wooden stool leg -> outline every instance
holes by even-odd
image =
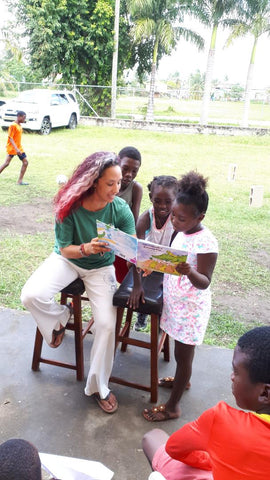
[[[151,313],[151,347],[150,351],[151,357],[151,373],[150,371],[151,379],[151,392],[150,401],[154,403],[157,402],[158,394],[158,339],[159,323],[159,319],[157,315]]]
[[[115,333],[115,352],[116,354],[116,350],[119,344],[119,337],[121,329],[123,316],[124,312],[124,308],[120,307],[118,307],[117,310],[116,324]]]
[[[81,297],[78,295],[74,295],[73,300],[74,324],[74,332],[75,346],[76,366],[77,380],[81,382],[84,378],[84,364],[83,347],[82,324],[81,301]]]
[[[132,319],[133,311],[132,309],[128,309],[127,312],[126,316],[126,320],[124,328],[124,337],[127,338],[129,337],[130,333],[131,323]],[[127,343],[122,343],[121,350],[122,352],[126,352],[127,350]]]
[[[62,305],[66,305],[68,296],[66,293],[62,292],[61,293],[60,304]]]
[[[38,371],[39,369],[40,360],[42,347],[43,341],[43,337],[40,332],[38,328],[36,330],[35,342],[33,355],[32,362],[32,370],[34,371]]]
[[[162,352],[163,352],[164,360],[165,361],[169,362],[170,360],[170,349],[169,336],[164,332],[161,333],[158,350],[158,355]]]

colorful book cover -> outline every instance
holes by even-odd
[[[187,257],[187,252],[182,251],[166,246],[152,243],[145,240],[138,239],[117,229],[111,225],[106,224],[97,220],[97,230],[99,238],[107,242],[116,255],[136,265],[143,270],[148,270],[177,275],[180,276],[175,267],[181,262],[185,262]]]

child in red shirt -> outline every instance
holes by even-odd
[[[169,437],[161,430],[155,429],[145,435],[143,441],[143,448],[154,469],[158,471],[168,480],[206,479],[223,480],[257,480],[261,478],[269,478],[270,470],[269,454],[270,436],[270,326],[256,328],[247,332],[239,339],[233,355],[232,391],[239,407],[248,411],[238,410],[222,402],[207,410],[195,421],[187,424]],[[164,442],[166,437],[168,438],[165,446]]]

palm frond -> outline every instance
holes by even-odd
[[[164,50],[168,53],[171,47],[175,45],[176,39],[176,33],[174,29],[170,23],[165,20],[160,21],[158,24],[156,33],[159,39],[160,44],[164,47]]]
[[[192,30],[184,28],[185,27],[178,27],[177,30],[178,38],[183,38],[187,41],[189,41],[193,43],[197,46],[199,50],[202,50],[204,47],[205,43],[203,37]]]
[[[155,36],[156,31],[156,25],[154,21],[151,19],[147,18],[145,19],[141,19],[137,20],[136,24],[132,27],[131,31],[131,35],[134,36],[135,42],[139,42],[143,39],[148,39],[153,36]]]

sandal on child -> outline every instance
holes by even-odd
[[[172,419],[176,419],[180,417],[181,413],[181,410],[179,413],[175,412],[170,412],[166,409],[166,405],[162,404],[162,405],[157,406],[150,409],[145,409],[142,413],[143,416],[147,421],[152,422],[157,422],[164,421]]]
[[[111,392],[103,399],[102,400],[98,392],[96,392],[95,394],[94,392],[94,397],[101,409],[106,413],[111,414],[115,412],[118,408],[118,403],[116,398],[114,394]]]
[[[158,380],[158,384],[160,387],[167,388],[169,389],[173,387],[174,377],[163,377]],[[191,384],[189,381],[185,388],[185,390],[189,390],[191,386]]]
[[[65,332],[65,327],[63,327],[58,330],[55,330],[55,328],[52,332],[52,340],[50,344],[50,347],[54,348],[58,348],[61,344],[63,340]]]
[[[167,376],[169,377],[164,377],[159,379],[158,382],[158,386],[165,388],[171,388],[173,387],[174,377],[171,377]]]

